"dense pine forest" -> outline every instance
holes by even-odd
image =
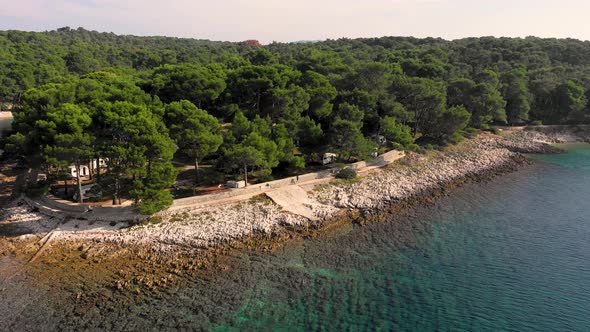
[[[59,169],[74,165],[79,169],[91,160],[108,159],[108,172],[96,174],[105,196],[117,203],[122,197],[135,199],[142,212],[151,213],[169,205],[173,197],[167,189],[174,184],[178,172],[173,161],[182,160],[194,166],[194,185],[206,182],[198,169],[205,164],[229,176],[252,173],[257,180],[271,179],[279,174],[294,174],[313,164],[326,152],[336,153],[341,161],[361,160],[384,149],[420,149],[447,145],[494,125],[590,123],[590,42],[569,39],[511,38],[470,38],[453,41],[396,37],[330,40],[310,43],[274,43],[264,46],[254,40],[236,43],[162,37],[121,36],[65,27],[54,31],[39,33],[15,31],[0,32],[0,107],[12,110],[14,116],[13,131],[1,144],[8,154],[27,160],[36,160]]]

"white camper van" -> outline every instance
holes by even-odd
[[[85,165],[81,165],[80,168],[80,177],[86,177],[90,176],[90,172],[89,167]],[[69,166],[68,169],[68,176],[71,178],[77,178],[77,171],[75,166]]]

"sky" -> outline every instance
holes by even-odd
[[[590,40],[590,0],[355,0],[186,0],[0,0],[0,30],[11,30],[44,31],[66,26],[73,28],[82,27],[89,30],[146,36],[169,36],[228,41],[241,41],[249,39],[257,39],[263,43],[346,38],[393,36],[438,37],[453,39],[466,37],[491,36],[524,37],[528,36],[570,38]]]

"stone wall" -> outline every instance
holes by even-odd
[[[302,174],[297,177],[295,176],[258,184],[249,185],[245,188],[233,189],[222,193],[189,197],[174,200],[172,207],[176,208],[206,203],[212,201],[250,194],[263,193],[266,191],[302,182],[312,181],[318,179],[333,177],[334,173],[332,170],[324,170],[326,171]],[[406,155],[403,151],[392,150],[377,157],[370,162],[362,161],[348,165],[356,170],[360,170],[369,166],[384,166]]]
[[[310,173],[299,175],[298,180],[295,176],[257,184],[249,185],[245,188],[231,189],[228,191],[221,193],[206,195],[186,197],[188,198],[175,199],[172,207],[178,207],[201,204],[216,200],[229,198],[239,196],[260,193],[264,193],[265,191],[282,187],[301,182],[311,181],[316,179],[320,179],[332,176],[330,170],[320,172]]]
[[[225,199],[238,196],[255,194],[282,187],[294,184],[332,177],[334,176],[334,170],[325,170],[319,172],[309,173],[262,183],[250,185],[244,188],[230,189],[227,191],[220,193],[205,195],[193,196],[174,200],[171,208],[176,208],[207,203],[213,201]],[[42,203],[49,208],[68,212],[81,213],[88,211],[88,206],[84,204],[79,204],[57,199],[53,197],[41,196]],[[362,161],[348,165],[356,170],[360,170],[369,166],[384,166],[406,155],[402,151],[393,150],[380,155],[370,162]],[[116,208],[123,209],[123,207],[94,207],[94,212],[107,213]]]
[[[84,204],[80,204],[67,201],[58,199],[53,196],[48,196],[42,195],[39,200],[47,207],[68,212],[82,213],[88,210],[88,205]]]

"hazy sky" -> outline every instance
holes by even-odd
[[[363,0],[299,0],[295,1],[277,0],[6,0],[0,0],[0,30],[14,29],[40,31],[51,30],[64,26],[77,27],[120,34],[149,35],[160,35],[234,41],[257,39],[264,43],[278,41],[317,40],[330,38],[351,37],[410,36],[422,37],[431,36],[452,39],[470,36],[512,36],[569,37],[590,40],[590,0]]]

